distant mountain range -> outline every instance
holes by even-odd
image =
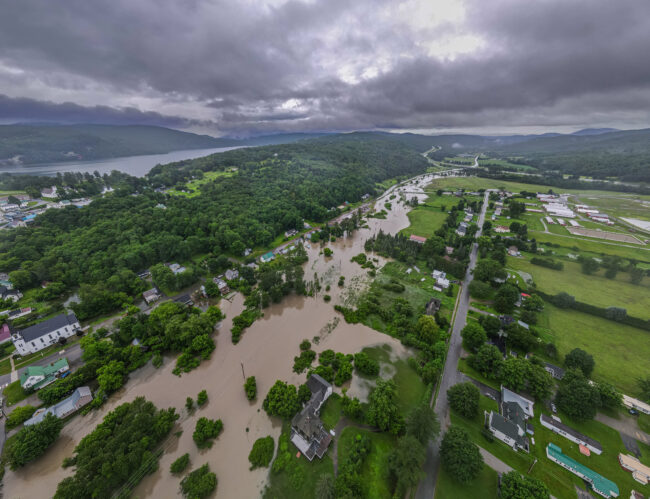
[[[180,131],[162,127],[147,126],[85,125],[20,124],[16,125],[0,125],[0,164],[33,165],[52,162],[94,160],[137,155],[158,154],[181,150],[229,147],[247,145],[262,145],[292,142],[305,138],[312,138],[323,134],[284,134],[264,136],[243,140],[220,138]]]

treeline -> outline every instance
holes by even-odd
[[[19,272],[27,289],[44,281],[59,282],[68,290],[81,284],[102,285],[122,269],[138,272],[160,262],[186,261],[196,254],[207,253],[214,255],[229,253],[240,255],[245,248],[265,247],[287,229],[302,229],[304,220],[321,222],[337,214],[335,207],[346,201],[358,201],[364,193],[373,193],[377,182],[403,175],[412,176],[424,172],[428,164],[419,154],[392,140],[376,138],[365,140],[342,138],[327,138],[287,145],[242,149],[178,164],[155,167],[145,182],[150,187],[171,185],[192,178],[194,170],[215,171],[233,167],[239,169],[234,176],[219,178],[202,186],[200,194],[194,197],[170,196],[123,182],[114,194],[94,201],[87,207],[50,210],[39,216],[31,226],[3,232],[0,236],[0,271]]]
[[[543,258],[533,257],[530,261],[532,264],[555,270],[563,270],[564,266],[562,262],[554,260],[550,258]]]
[[[564,292],[559,293],[555,295],[551,295],[538,290],[534,291],[545,300],[560,308],[568,308],[592,315],[622,323],[634,327],[650,331],[650,320],[646,320],[636,317],[627,315],[626,309],[619,307],[600,307],[590,304],[578,301],[575,297]]]
[[[538,185],[545,185],[558,188],[580,190],[602,190],[620,192],[628,192],[646,195],[650,194],[650,188],[640,185],[619,184],[611,182],[596,181],[592,182],[586,182],[573,178],[565,178],[560,174],[554,174],[547,172],[541,175],[521,175],[513,173],[500,173],[494,174],[480,170],[475,173],[479,177],[497,180],[508,181]]]
[[[136,190],[146,188],[146,180],[131,176],[119,171],[114,170],[109,174],[105,173],[101,176],[98,170],[92,173],[86,172],[59,172],[53,177],[28,175],[16,175],[5,173],[0,173],[0,190],[15,191],[24,191],[33,198],[40,198],[42,189],[56,186],[59,197],[66,199],[95,196],[101,193],[105,187],[119,188],[123,187]]]

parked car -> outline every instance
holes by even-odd
[[[553,413],[557,413],[557,409],[554,403],[551,403],[551,409]]]
[[[638,411],[632,408],[629,409],[629,414],[634,415],[632,416],[637,416],[639,415]]]

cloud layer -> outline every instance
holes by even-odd
[[[69,0],[62,4],[44,0],[26,0],[5,3],[0,18],[0,99],[0,120],[161,124],[169,127],[199,129],[217,134],[242,134],[290,131],[373,129],[498,129],[518,127],[648,126],[650,115],[650,3],[645,0],[537,0],[443,0],[355,0],[273,0],[269,1],[163,0]]]

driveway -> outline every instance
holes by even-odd
[[[645,443],[646,445],[650,445],[650,435],[640,430],[637,424],[636,418],[624,413],[620,414],[620,419],[613,418],[602,413],[598,413],[595,419],[600,422],[605,424],[619,431],[623,436],[623,434]]]

